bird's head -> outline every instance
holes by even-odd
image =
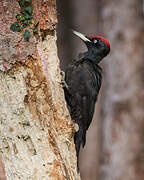
[[[74,30],[72,30],[74,34],[78,36],[79,38],[83,40],[83,41],[86,45],[88,49],[88,53],[90,57],[91,56],[94,60],[94,58],[98,58],[100,60],[97,62],[100,62],[102,58],[103,58],[109,54],[110,50],[110,45],[109,41],[105,38],[100,36],[94,36],[88,37],[81,33]]]

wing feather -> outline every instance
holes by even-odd
[[[69,66],[66,72],[66,82],[68,86],[69,91],[69,95],[72,97],[68,96],[69,100],[67,100],[69,107],[70,105],[72,119],[81,127],[80,131],[83,135],[81,136],[82,140],[80,140],[84,147],[86,139],[86,132],[92,120],[94,112],[95,104],[97,100],[97,98],[101,85],[101,78],[102,80],[101,73],[101,69],[98,65],[94,65],[91,63],[87,61],[82,61],[78,63],[74,63]]]

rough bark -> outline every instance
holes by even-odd
[[[103,0],[103,18],[104,24],[103,28],[107,36],[111,43],[112,48],[111,54],[107,60],[105,71],[105,79],[103,91],[104,96],[102,100],[102,118],[103,122],[102,126],[103,132],[103,139],[102,150],[103,148],[101,167],[101,180],[140,180],[144,179],[144,147],[143,143],[144,135],[144,79],[143,80],[144,72],[144,65],[143,61],[144,55],[143,47],[144,43],[144,23],[141,9],[142,6],[141,1],[129,0],[116,1],[112,0],[108,1]]]
[[[6,178],[10,180],[25,179],[52,179],[59,180],[68,179],[66,180],[80,179],[79,175],[77,172],[77,165],[75,153],[75,147],[73,141],[73,136],[74,130],[73,125],[66,107],[63,90],[61,84],[61,79],[59,65],[59,61],[57,56],[56,37],[55,33],[57,20],[56,15],[56,5],[55,0],[37,1],[33,1],[34,13],[33,23],[39,20],[38,30],[40,39],[38,41],[32,34],[28,42],[25,42],[23,36],[23,30],[20,32],[13,32],[9,29],[12,23],[16,21],[15,16],[19,13],[20,9],[18,2],[14,0],[10,1],[1,0],[0,5],[0,49],[1,53],[0,60],[0,131],[0,156],[2,160],[2,167],[0,164],[0,174],[2,169],[3,178],[5,178],[3,167],[5,167]]]

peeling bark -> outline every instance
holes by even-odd
[[[0,60],[0,108],[0,156],[5,167],[6,178],[11,180],[24,179],[52,179],[59,180],[68,179],[66,180],[80,179],[79,175],[77,172],[77,165],[75,151],[75,147],[73,141],[73,137],[74,131],[72,122],[67,109],[61,84],[61,79],[59,65],[59,61],[57,55],[56,39],[55,30],[57,21],[56,14],[56,5],[54,0],[40,1],[33,1],[34,9],[34,15],[33,24],[38,18],[40,22],[38,27],[40,39],[38,40],[33,36],[31,36],[29,42],[24,42],[23,36],[23,32],[14,32],[10,31],[9,27],[15,20],[15,16],[19,11],[19,7],[17,1],[3,1],[0,2],[0,49],[1,53]]]

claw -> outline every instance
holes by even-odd
[[[76,133],[77,132],[79,131],[79,126],[76,122],[74,125],[74,129]]]
[[[62,71],[60,73],[61,76],[61,80],[64,81],[65,79],[65,73],[66,72]]]
[[[62,87],[67,89],[68,91],[68,86],[65,81],[65,72],[63,71],[60,72],[61,76],[61,81]]]

